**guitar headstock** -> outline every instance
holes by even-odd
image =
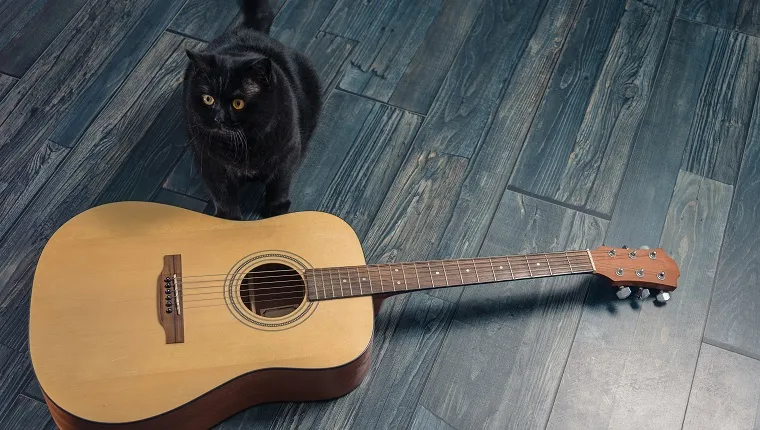
[[[643,299],[647,297],[656,290],[656,300],[663,303],[670,298],[669,292],[676,289],[680,272],[676,262],[661,248],[651,249],[644,247],[637,249],[630,249],[624,246],[620,248],[603,246],[591,251],[596,274],[609,278],[613,286],[618,286],[617,296],[622,299],[627,298],[632,292],[631,288],[636,288],[636,297]]]

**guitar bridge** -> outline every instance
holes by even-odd
[[[157,297],[158,319],[165,332],[167,344],[178,343],[184,343],[184,321],[182,313],[182,276],[181,255],[168,255],[164,257],[164,264],[163,269],[158,279],[157,288]]]

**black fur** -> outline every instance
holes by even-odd
[[[188,132],[196,163],[213,197],[216,216],[231,219],[241,219],[239,191],[246,181],[261,180],[267,185],[262,217],[275,216],[288,212],[291,204],[289,193],[292,179],[301,162],[317,123],[321,107],[321,87],[317,74],[306,57],[268,36],[274,14],[266,0],[241,0],[240,5],[245,17],[244,23],[226,32],[207,45],[202,52],[188,51],[189,63],[185,73],[184,97]],[[246,102],[242,110],[236,110],[231,106],[235,98]],[[214,97],[213,106],[205,105],[203,95]]]

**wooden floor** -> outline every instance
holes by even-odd
[[[680,288],[666,306],[617,300],[611,288],[583,277],[414,293],[387,301],[377,321],[373,368],[358,390],[336,401],[307,404],[272,404],[247,410],[219,426],[223,429],[274,428],[370,429],[575,428],[695,429],[760,428],[760,164],[760,4],[755,0],[426,0],[279,0],[273,36],[308,53],[325,81],[327,100],[320,128],[293,191],[295,210],[317,209],[343,216],[359,233],[369,262],[465,257],[610,245],[664,246],[681,264]],[[27,331],[31,278],[39,252],[52,232],[69,218],[93,205],[120,200],[151,200],[207,212],[209,197],[187,157],[180,92],[186,47],[199,47],[239,19],[233,0],[0,0],[0,429],[53,428],[28,360]],[[249,213],[258,207],[262,189],[253,187],[245,202]]]

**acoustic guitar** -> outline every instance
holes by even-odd
[[[352,228],[340,218],[320,212],[300,212],[257,221],[229,221],[166,205],[138,202],[106,204],[83,212],[60,227],[45,246],[35,272],[31,301],[29,344],[33,366],[53,418],[61,429],[128,428],[207,428],[248,407],[265,402],[322,400],[342,396],[359,385],[369,366],[377,297],[426,289],[579,274],[595,274],[609,279],[622,299],[633,293],[643,299],[650,294],[663,303],[677,286],[678,266],[662,249],[603,248],[509,256],[366,265],[361,245]]]

